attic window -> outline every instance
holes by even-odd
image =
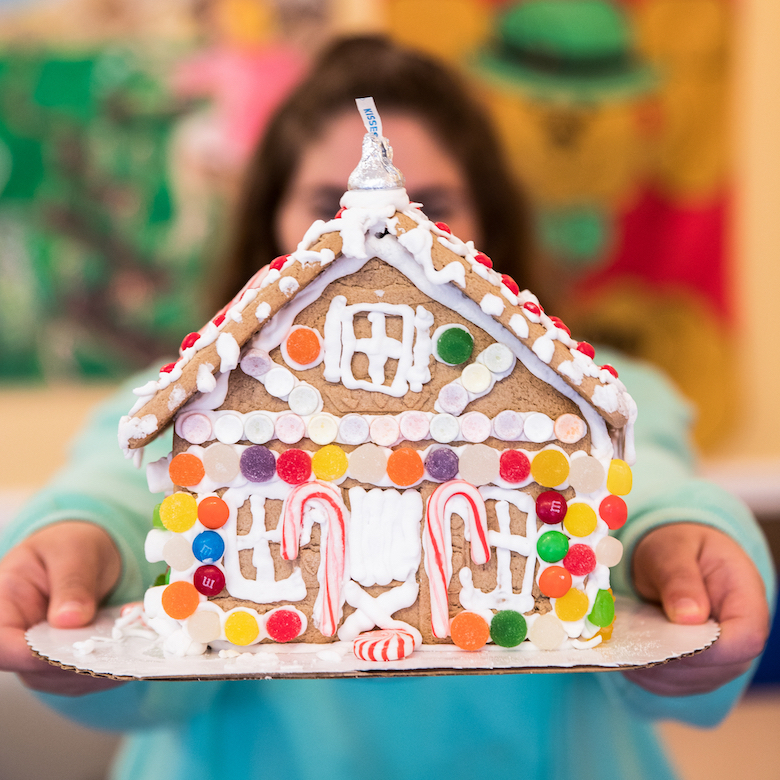
[[[370,303],[347,305],[345,296],[336,296],[331,302],[324,329],[325,352],[324,377],[328,382],[340,382],[349,389],[363,389],[400,397],[410,390],[420,393],[423,384],[430,381],[429,361],[431,353],[430,329],[433,323],[433,315],[422,306],[418,306],[416,311],[406,304]],[[357,379],[353,372],[353,357],[361,353],[368,358],[368,379]],[[358,338],[355,332],[356,317],[366,317],[370,325],[370,337]],[[400,328],[390,326],[389,318],[399,318]],[[399,338],[389,335],[388,330],[398,333]]]

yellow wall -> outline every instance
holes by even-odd
[[[733,280],[738,316],[736,369],[740,388],[739,418],[716,454],[752,458],[780,455],[780,362],[777,343],[780,332],[780,47],[777,42],[780,29],[780,4],[775,0],[744,0],[736,7],[738,23],[733,98],[733,144],[735,204],[733,239]]]

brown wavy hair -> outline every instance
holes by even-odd
[[[366,36],[341,39],[328,46],[313,64],[309,74],[275,113],[247,170],[228,253],[226,292],[233,293],[260,267],[282,253],[276,234],[277,212],[308,143],[319,137],[330,120],[347,110],[354,109],[354,98],[371,95],[381,110],[402,112],[419,118],[459,165],[473,201],[482,236],[481,249],[493,259],[496,268],[513,276],[522,288],[527,284],[530,237],[528,210],[510,174],[491,121],[458,74],[429,56],[399,46],[382,36]]]

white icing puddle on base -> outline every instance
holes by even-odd
[[[671,624],[657,607],[618,596],[616,607],[618,616],[612,639],[593,648],[540,651],[526,641],[517,648],[509,649],[489,645],[476,652],[467,652],[450,645],[425,646],[406,659],[392,662],[364,662],[354,656],[350,642],[317,645],[289,644],[262,644],[251,647],[210,650],[205,655],[164,658],[160,641],[142,636],[131,636],[118,640],[112,639],[112,630],[120,608],[101,609],[95,622],[86,628],[65,630],[52,628],[44,622],[27,631],[27,640],[33,651],[51,663],[95,675],[126,679],[179,679],[206,678],[221,679],[339,677],[436,674],[607,671],[650,666],[702,651],[714,643],[720,632],[718,624],[711,620],[701,625],[687,626]]]

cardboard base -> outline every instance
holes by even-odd
[[[204,655],[184,657],[164,657],[161,642],[136,636],[113,641],[112,630],[119,608],[101,610],[93,625],[82,629],[62,630],[42,623],[27,631],[27,641],[34,652],[52,664],[95,676],[131,680],[155,679],[160,680],[355,677],[367,676],[607,671],[652,666],[702,651],[714,643],[720,632],[718,624],[711,620],[701,625],[683,626],[670,623],[657,607],[618,597],[617,604],[618,619],[611,640],[593,648],[540,651],[528,642],[511,649],[489,645],[476,652],[465,652],[453,646],[424,646],[406,659],[392,662],[363,662],[354,657],[351,642],[339,642],[329,645],[263,644],[245,648],[232,647],[233,657],[220,657],[218,651],[210,650]],[[92,639],[94,650],[88,653],[75,649],[74,645]]]

